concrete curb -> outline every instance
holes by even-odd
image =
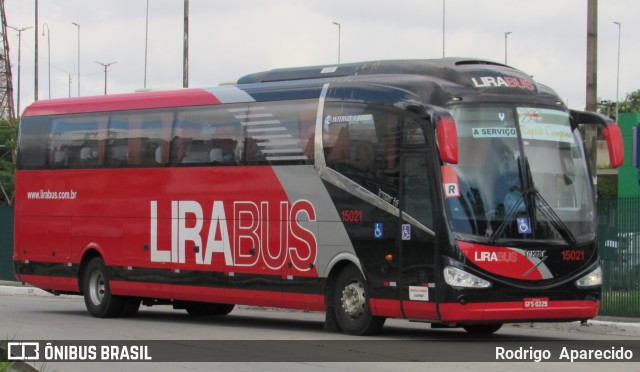
[[[632,337],[640,337],[640,318],[638,322],[632,322],[609,320],[601,320],[595,319],[589,321],[585,326],[579,322],[551,323],[522,323],[510,324],[511,327],[527,327],[543,329],[552,329],[562,331],[569,331],[599,334],[616,335]],[[33,296],[53,297],[54,295],[43,290],[16,282],[12,283],[4,282],[0,284],[0,295],[10,295]]]
[[[530,323],[527,325],[526,323],[514,324],[510,326],[523,328],[526,327],[541,329],[551,329],[560,331],[579,332],[598,334],[613,335],[632,337],[640,337],[640,323],[612,321],[611,320],[605,321],[600,320],[596,319],[590,320],[585,324],[578,322],[548,323]]]
[[[45,291],[41,289],[27,286],[12,286],[0,285],[0,295],[6,295],[41,296],[54,296],[54,295]]]

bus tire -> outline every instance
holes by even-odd
[[[502,327],[503,323],[498,323],[496,324],[484,324],[466,325],[462,326],[465,330],[465,331],[471,334],[492,334],[498,331]]]
[[[233,304],[220,304],[214,303],[194,302],[190,302],[186,304],[185,309],[189,315],[194,316],[200,317],[207,316],[223,316],[228,314],[234,309],[235,305]]]
[[[115,296],[111,294],[108,274],[107,269],[101,257],[95,257],[88,263],[83,275],[83,291],[86,308],[92,316],[99,318],[110,318],[119,316],[124,306],[124,299],[119,296]]]
[[[334,294],[334,309],[338,324],[341,330],[345,333],[353,335],[369,335],[378,333],[384,324],[386,318],[377,316],[373,316],[370,309],[369,298],[370,291],[367,284],[359,270],[355,266],[349,265],[342,270],[336,281],[336,286]]]
[[[125,297],[123,301],[123,306],[121,311],[118,316],[120,317],[127,318],[135,317],[139,309],[142,301],[138,298],[132,297]]]

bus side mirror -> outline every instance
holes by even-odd
[[[447,163],[454,164],[458,164],[458,140],[457,131],[454,119],[448,115],[440,115],[436,127],[436,133],[439,149],[439,153],[441,160]]]
[[[570,110],[570,114],[575,124],[594,124],[598,126],[606,140],[610,159],[611,168],[617,168],[623,165],[624,159],[624,144],[619,126],[609,118],[597,113],[572,110]]]
[[[610,161],[612,168],[618,168],[623,165],[624,161],[624,148],[622,136],[621,131],[619,127],[616,123],[608,123],[605,128],[602,129],[602,133],[607,143]]]

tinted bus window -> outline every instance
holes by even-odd
[[[428,227],[433,228],[433,208],[431,184],[429,181],[429,168],[427,159],[428,155],[425,151],[414,155],[413,154],[406,157],[403,162],[403,188],[404,212],[418,221]]]
[[[299,101],[271,102],[255,104],[249,107],[247,112],[236,114],[242,122],[245,138],[245,163],[261,165],[266,164],[312,164],[314,149],[313,150],[317,104],[317,100]]]
[[[398,154],[399,132],[399,124],[403,118],[402,113],[372,106],[366,106],[355,104],[341,104],[339,105],[329,105],[326,110],[323,132],[323,139],[326,162],[328,166],[343,174],[377,195],[381,191],[394,197],[398,198],[398,177],[399,159]]]
[[[48,143],[49,127],[50,120],[46,117],[24,117],[20,125],[20,131],[19,146],[20,150],[18,154],[17,165],[17,169],[43,169],[47,167],[48,160],[51,156],[47,147]]]
[[[230,107],[226,106],[182,110],[178,113],[171,143],[170,163],[181,166],[204,165],[236,165],[243,151],[242,131],[240,121],[234,117],[235,109]]]
[[[104,147],[108,118],[105,114],[100,116],[79,116],[54,118],[51,122],[51,129],[48,148],[52,156],[49,163],[50,167],[55,168],[92,168],[102,166],[104,162]]]
[[[419,121],[411,117],[405,117],[403,124],[403,146],[402,179],[403,211],[427,227],[433,228],[433,184],[430,180],[431,168],[431,164],[426,139]]]
[[[173,111],[156,111],[143,113],[135,112],[113,115],[109,123],[106,150],[107,167],[150,167],[166,165],[168,161],[170,134],[174,115]]]

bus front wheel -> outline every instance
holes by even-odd
[[[85,302],[87,309],[92,316],[100,318],[109,318],[119,316],[123,309],[124,303],[124,299],[119,296],[111,295],[108,273],[103,260],[99,257],[95,257],[87,264],[83,280],[83,293]]]
[[[347,334],[358,335],[367,335],[374,334],[380,331],[384,323],[386,318],[372,315],[370,308],[369,299],[370,291],[367,284],[359,270],[353,266],[347,266],[338,276],[334,295],[335,313],[339,327]]]

